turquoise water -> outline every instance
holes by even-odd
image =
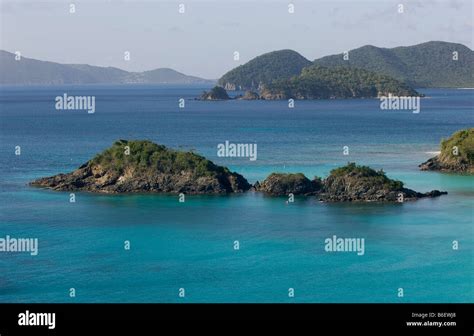
[[[474,126],[473,90],[423,90],[428,98],[422,100],[421,113],[417,115],[407,111],[380,111],[377,100],[297,101],[295,109],[288,109],[285,102],[242,101],[202,102],[193,100],[204,88],[193,86],[69,86],[42,88],[22,88],[4,87],[0,89],[0,145],[2,174],[0,178],[0,237],[38,237],[39,256],[0,252],[0,302],[473,302],[474,177],[418,171],[417,165],[433,155],[440,140],[456,130]],[[150,195],[97,195],[77,193],[75,203],[69,203],[69,194],[31,188],[27,184],[31,179],[72,170],[120,138],[149,139],[176,148],[193,149],[219,164],[226,165],[255,182],[273,171],[303,172],[309,176],[325,176],[333,168],[350,160],[384,169],[389,176],[403,180],[408,187],[420,191],[436,189],[449,191],[447,196],[401,204],[325,204],[299,197],[290,205],[285,198],[272,198],[253,193],[228,196],[187,196],[185,203],[179,203],[176,196]],[[96,113],[90,115],[83,111],[58,111],[54,109],[54,97],[65,92],[71,95],[96,95]],[[245,158],[217,158],[216,145],[227,141],[238,143],[258,143],[258,159],[254,163]],[[324,252],[324,239],[332,236],[365,238],[365,254]],[[182,97],[186,99],[186,108],[179,109],[177,100]],[[342,156],[342,147],[348,145],[350,156]],[[76,298],[69,298],[69,288],[76,288]],[[288,298],[288,288],[294,288],[296,297]],[[13,155],[16,145],[21,146],[21,156]],[[453,239],[459,241],[459,250],[452,250]],[[125,239],[131,242],[131,250],[123,249]],[[396,296],[399,287],[404,288],[404,298]],[[177,296],[179,288],[185,288],[185,298]],[[241,249],[233,250],[236,239]]]

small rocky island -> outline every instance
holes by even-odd
[[[238,95],[233,98],[229,96],[225,88],[219,86],[215,86],[209,91],[204,91],[200,97],[196,98],[196,100],[214,101],[231,100],[231,99],[238,100],[256,100],[261,99],[259,94],[255,92],[251,91],[247,91],[242,95]]]
[[[196,99],[201,100],[227,100],[231,99],[227,93],[227,91],[223,88],[219,86],[215,86],[208,92],[209,91],[204,91],[201,96]]]
[[[440,154],[419,165],[421,170],[435,171],[461,173],[474,174],[474,128],[462,130],[455,132],[450,138],[441,140],[440,150]]]
[[[322,189],[321,181],[318,177],[311,181],[302,173],[291,174],[293,173],[271,173],[261,184],[257,181],[254,186],[255,191],[260,191],[273,196],[286,196],[291,193],[295,195],[303,195],[308,196],[315,195]]]
[[[365,166],[359,166],[354,163],[349,163],[348,165],[332,170],[327,178],[323,180],[316,177],[311,181],[301,173],[295,174],[271,174],[261,183],[256,182],[255,189],[273,196],[282,196],[291,193],[295,195],[315,195],[320,201],[329,202],[397,202],[414,200],[427,197],[437,197],[448,193],[435,190],[425,193],[420,193],[404,187],[402,182],[388,178],[383,171],[377,171]]]
[[[104,193],[137,193],[135,192],[202,194],[220,194],[244,192],[252,187],[245,178],[238,174],[230,171],[224,167],[218,166],[201,156],[191,152],[177,151],[149,141],[135,141],[119,140],[110,147],[71,173],[57,175],[38,179],[30,183],[33,186],[44,187],[59,191],[82,191]]]
[[[144,140],[138,141],[120,140],[72,172],[37,179],[29,185],[60,191],[81,191],[101,193],[150,193],[219,194],[240,193],[251,190],[273,196],[288,196],[290,193],[294,195],[315,196],[321,201],[332,202],[354,202],[358,201],[377,202],[397,202],[427,197],[435,197],[448,193],[435,190],[427,193],[420,193],[404,187],[402,182],[389,179],[383,171],[376,171],[366,166],[358,166],[354,163],[332,170],[329,176],[323,180],[317,177],[311,180],[301,173],[272,173],[262,183],[256,182],[253,187],[242,175],[231,171],[225,167],[219,166],[199,155],[192,152],[178,151]]]

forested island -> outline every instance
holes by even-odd
[[[261,84],[259,92],[251,91],[246,91],[244,95],[239,95],[233,99],[254,100],[258,99],[267,100],[272,100],[295,99],[302,100],[325,99],[371,98],[386,96],[402,96],[417,97],[422,95],[407,85],[399,81],[387,76],[378,74],[367,70],[342,66],[328,68],[315,65],[313,65],[302,69],[301,74],[287,79],[282,79],[274,81],[269,84]],[[217,86],[208,92],[204,92],[198,100],[226,100],[231,99],[224,88]]]
[[[226,73],[219,79],[218,84],[228,90],[258,91],[262,89],[264,85],[269,85],[275,82],[285,81],[302,74],[304,68],[314,65],[327,68],[340,67],[347,67],[366,70],[381,75],[386,76],[412,87],[420,88],[437,87],[474,87],[474,51],[462,44],[439,41],[432,41],[416,45],[391,48],[384,48],[368,45],[336,55],[327,56],[311,61],[307,59],[294,50],[285,50],[273,51],[256,57],[246,63],[235,68]]]
[[[43,187],[58,191],[81,191],[112,194],[121,193],[214,194],[222,194],[239,193],[252,190],[274,196],[288,196],[289,194],[311,196],[326,202],[400,202],[427,197],[436,197],[447,193],[435,190],[428,193],[421,193],[405,188],[402,182],[389,179],[383,171],[376,171],[366,166],[358,166],[354,163],[332,170],[326,180],[316,177],[311,181],[302,174],[273,173],[261,183],[257,182],[253,186],[241,175],[231,171],[225,167],[219,166],[199,155],[192,152],[179,151],[145,140],[136,141],[120,140],[72,172],[38,179],[29,184],[33,186]]]
[[[419,165],[421,170],[425,170],[462,173],[474,174],[474,128],[470,128],[468,129],[462,130],[455,132],[450,138],[441,140],[440,150],[440,154]]]
[[[390,77],[362,69],[346,67],[343,66],[330,68],[314,65],[303,69],[301,74],[290,79],[276,81],[263,86],[261,93],[261,98],[266,100],[281,99],[326,99],[349,98],[376,98],[382,96],[420,96],[419,93],[407,85]]]
[[[257,182],[254,187],[257,191],[261,191],[269,195],[276,196],[286,196],[290,193],[295,195],[316,196],[318,200],[326,202],[403,202],[428,197],[437,197],[448,193],[435,190],[425,193],[420,193],[404,187],[403,182],[388,178],[382,170],[378,171],[366,166],[359,166],[354,163],[349,163],[345,166],[341,167],[332,170],[327,178],[323,179],[316,177],[311,181],[303,173],[273,173],[266,178],[262,183]]]
[[[251,185],[239,174],[231,172],[227,168],[216,165],[203,157],[192,152],[178,151],[144,140],[139,141],[119,140],[110,147],[72,172],[39,179],[30,184],[34,186],[46,187],[58,191],[84,191],[102,193],[133,193],[138,192],[169,193],[204,194],[217,194],[242,192],[250,189]]]

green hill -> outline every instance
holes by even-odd
[[[276,80],[287,79],[293,76],[300,74],[303,68],[312,64],[311,62],[295,51],[289,50],[280,50],[261,55],[244,64],[239,66],[228,72],[219,79],[218,84],[230,90],[238,89],[243,90],[256,90],[263,84],[267,84]]]
[[[429,170],[460,173],[467,173],[474,174],[474,128],[470,128],[455,132],[452,136],[441,141],[440,150],[440,154],[419,165],[421,170]]]
[[[416,87],[474,87],[474,51],[461,44],[437,41],[432,41],[412,46],[391,48],[380,48],[370,45],[349,51],[349,60],[344,60],[342,54],[328,56],[315,60],[313,64],[324,66],[348,66],[361,68],[390,76]],[[456,50],[458,54],[458,60],[453,60],[453,54]]]
[[[323,67],[314,65],[303,69],[301,75],[285,80],[281,80],[265,86],[261,93],[262,99],[323,99],[346,98],[371,98],[391,94],[395,96],[420,96],[417,92],[407,85],[390,77],[362,69],[341,66],[331,67]]]

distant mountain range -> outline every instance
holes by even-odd
[[[215,81],[192,76],[189,76],[169,68],[161,68],[149,71],[141,72],[130,72],[112,67],[102,67],[83,64],[63,64],[26,58],[22,56],[20,61],[15,60],[15,54],[6,51],[0,50],[0,84],[17,85],[43,85],[66,84],[123,84],[127,83],[186,84],[200,83],[212,85]]]
[[[286,49],[263,54],[229,71],[218,80],[219,85],[229,90],[245,90],[260,91],[266,86],[302,75],[303,69],[313,65],[331,68],[342,66],[367,70],[377,74],[387,76],[413,87],[474,87],[474,51],[461,44],[437,41],[432,41],[412,46],[391,48],[381,48],[368,45],[349,51],[348,55],[340,54],[323,57],[312,62],[295,51]],[[22,57],[20,61],[15,60],[15,54],[5,51],[0,51],[0,84],[27,85],[32,84],[47,85],[52,84],[149,83],[184,84],[199,83],[212,85],[216,81],[186,75],[169,68],[163,68],[142,72],[130,72],[112,67],[101,67],[82,64],[63,64],[38,60]]]
[[[266,85],[300,75],[303,69],[313,64],[326,67],[344,66],[363,69],[393,78],[414,87],[474,87],[474,51],[461,44],[437,41],[433,41],[412,46],[391,48],[380,48],[373,46],[365,46],[348,52],[348,59],[344,60],[344,54],[333,55],[324,57],[311,62],[295,51],[289,50],[274,51],[257,57],[246,63],[228,72],[218,80],[218,84],[228,89],[257,90]]]

